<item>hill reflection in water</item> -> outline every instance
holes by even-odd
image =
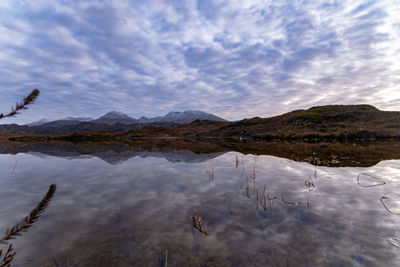
[[[95,142],[65,143],[22,143],[0,144],[0,154],[9,154],[28,153],[41,157],[45,155],[66,158],[97,157],[111,164],[119,164],[133,157],[160,157],[172,162],[203,162],[221,155],[226,152],[235,151],[245,154],[270,155],[285,158],[294,161],[307,162],[319,166],[344,167],[365,167],[372,166],[383,160],[400,159],[400,142],[343,143],[268,142],[244,142],[224,141],[202,142],[179,140],[148,140],[126,143],[108,143],[104,144]]]
[[[0,180],[0,201],[5,204],[0,207],[0,233],[15,224],[30,210],[50,184],[57,184],[57,192],[50,205],[37,223],[13,243],[16,254],[13,263],[24,266],[83,265],[111,266],[148,265],[217,265],[244,266],[341,265],[395,266],[400,263],[399,253],[396,241],[400,233],[399,200],[396,192],[400,191],[400,175],[399,160],[379,160],[368,168],[363,166],[334,168],[335,161],[328,166],[320,166],[294,159],[213,149],[216,144],[199,146],[190,150],[181,143],[180,148],[144,145],[140,148],[126,144],[107,146],[94,146],[46,144],[48,150],[38,149],[43,144],[23,144],[17,151],[15,146],[2,147],[0,158],[2,176]],[[331,152],[334,156],[323,158],[318,150],[313,151],[321,162],[334,158],[339,162],[342,156],[337,149]],[[202,231],[193,226],[194,209],[201,217]],[[58,150],[64,157],[38,157],[29,153],[44,155],[56,155]],[[109,162],[118,163],[113,165],[98,159],[103,152]],[[19,166],[13,171],[15,160],[8,151],[15,155]],[[370,164],[372,158],[364,155]],[[363,146],[364,151],[373,147]]]

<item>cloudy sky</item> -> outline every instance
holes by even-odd
[[[384,110],[400,110],[400,1],[388,0],[371,1],[309,0],[244,0],[238,1],[210,0],[164,1],[138,0],[126,1],[0,0],[0,112],[8,112],[11,105],[35,88],[41,89],[41,94],[37,102],[17,117],[1,121],[23,123],[46,117],[85,116],[97,117],[111,110],[117,110],[135,117],[163,115],[170,111],[194,109],[210,112],[228,119],[239,119],[255,116],[267,117],[292,110],[327,104],[351,104],[368,103]]]

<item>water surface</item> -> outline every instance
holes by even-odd
[[[0,202],[0,234],[21,221],[39,202],[52,183],[57,185],[56,193],[42,216],[27,231],[12,241],[16,254],[12,263],[17,266],[129,266],[133,265],[160,266],[170,265],[193,266],[317,266],[394,266],[400,264],[399,242],[400,232],[400,172],[400,160],[386,160],[369,167],[325,167],[273,156],[244,154],[238,152],[196,153],[183,149],[168,149],[134,150],[134,154],[121,151],[103,149],[100,154],[88,155],[55,148],[43,152],[26,150],[22,153],[0,155]],[[208,231],[196,229],[192,219],[193,210],[198,211]],[[3,244],[0,248],[4,250],[8,247]]]

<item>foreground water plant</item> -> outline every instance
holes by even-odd
[[[40,92],[38,89],[33,89],[31,93],[23,99],[23,101],[19,103],[17,101],[16,105],[11,107],[11,111],[10,112],[5,114],[1,113],[0,114],[0,119],[7,117],[11,117],[16,115],[17,113],[18,115],[18,111],[21,110],[27,109],[27,106],[35,100],[38,96]]]
[[[0,240],[0,244],[7,244],[10,240],[14,239],[18,236],[20,236],[22,232],[26,232],[39,218],[48,206],[56,191],[56,184],[51,184],[46,194],[33,210],[19,223],[7,230]],[[0,267],[4,267],[9,266],[14,257],[17,252],[14,252],[12,244],[10,244],[2,259],[2,251],[0,248]]]
[[[0,240],[0,244],[3,244],[17,236],[21,235],[21,232],[27,231],[27,230],[40,216],[48,205],[51,199],[54,194],[56,189],[56,185],[52,184],[47,193],[40,203],[32,210],[29,216],[25,217],[22,222],[7,230],[5,234]],[[27,105],[33,102],[38,96],[40,91],[38,89],[34,89],[29,95],[24,98],[22,102],[18,103],[13,107],[11,107],[11,111],[6,114],[0,113],[0,119],[7,117],[11,117],[17,114],[19,110],[27,109]],[[0,248],[0,267],[6,267],[10,266],[11,262],[16,254],[14,251],[12,244],[10,244],[3,257],[2,256],[3,252]]]

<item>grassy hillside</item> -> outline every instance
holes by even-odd
[[[381,111],[372,106],[366,105],[331,105],[315,107],[305,110],[297,110],[282,115],[269,118],[254,118],[232,123],[216,130],[208,131],[207,136],[213,136],[239,138],[272,139],[276,138],[287,139],[317,138],[322,139],[381,139],[394,138],[400,136],[400,112],[395,112]]]
[[[202,121],[195,121],[190,124],[173,127],[166,127],[146,126],[140,129],[131,130],[126,133],[89,131],[76,134],[54,135],[48,134],[47,139],[65,139],[70,141],[89,140],[95,141],[108,139],[123,140],[133,140],[151,138],[192,138],[199,139],[222,138],[245,140],[296,140],[300,141],[321,140],[336,140],[341,141],[352,140],[377,140],[400,139],[400,112],[381,111],[370,105],[331,105],[315,107],[305,110],[297,110],[278,116],[267,118],[261,118],[257,117],[234,122]]]

